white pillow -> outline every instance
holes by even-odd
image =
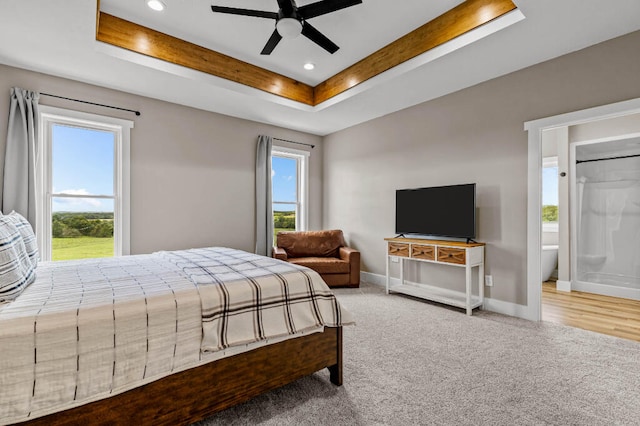
[[[13,300],[20,295],[25,288],[35,280],[35,268],[30,261],[20,232],[14,224],[12,219],[8,219],[7,216],[0,216],[0,303]]]
[[[12,210],[11,214],[4,216],[12,221],[20,233],[22,237],[28,257],[34,268],[36,267],[39,259],[39,255],[36,237],[32,227],[28,220],[20,214]]]

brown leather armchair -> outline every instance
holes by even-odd
[[[360,269],[360,252],[345,245],[342,230],[326,230],[319,231],[277,232],[276,245],[273,250],[273,257],[310,268],[319,273],[329,287],[359,287]]]

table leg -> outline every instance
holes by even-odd
[[[465,268],[466,276],[466,314],[470,316],[471,314],[472,316],[471,294],[472,289],[471,284],[471,268],[468,264]]]
[[[480,305],[481,309],[484,309],[484,263],[480,263],[479,268],[478,274],[479,298]]]
[[[390,280],[389,271],[390,267],[389,266],[390,260],[390,256],[387,255],[386,258],[386,294],[389,294],[389,288]]]

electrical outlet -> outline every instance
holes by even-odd
[[[493,282],[492,275],[485,275],[485,286],[493,286]]]
[[[395,263],[399,263],[399,258],[397,257],[391,257],[391,262]]]

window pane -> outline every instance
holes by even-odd
[[[113,200],[109,199],[73,198],[53,197],[54,210],[52,214],[52,260],[62,260],[107,257],[114,257],[114,219]],[[82,206],[97,206],[98,202],[102,207],[98,210],[87,210]],[[71,206],[70,210],[56,211],[55,206]],[[79,210],[72,209],[79,206]]]
[[[111,132],[59,125],[52,125],[52,192],[79,195],[113,195],[114,177],[114,154],[115,134]]]
[[[286,202],[297,202],[297,185],[298,181],[297,170],[297,159],[282,157],[272,156],[272,197],[273,201]]]
[[[543,209],[542,214],[543,222],[558,222],[558,167],[543,167],[543,179],[542,184],[543,194],[542,199]]]

